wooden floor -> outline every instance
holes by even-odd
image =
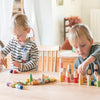
[[[78,83],[74,84],[76,83],[69,83],[69,84],[65,82],[59,82],[59,74],[58,72],[52,73],[44,73],[45,75],[52,76],[56,78],[57,78],[57,82],[52,83],[48,84],[50,83],[44,85],[28,86],[24,86],[24,88],[25,89],[21,90],[14,88],[7,87],[6,84],[7,82],[18,81],[23,81],[27,79],[28,77],[29,79],[29,76],[30,72],[33,76],[33,78],[37,78],[41,77],[42,72],[35,72],[33,71],[27,72],[16,74],[10,74],[8,69],[6,69],[1,72],[0,73],[0,100],[99,100],[100,98],[100,88],[98,88],[95,86],[91,86],[89,87],[85,84],[81,86],[80,87]]]

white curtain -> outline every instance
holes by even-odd
[[[10,26],[12,13],[13,7],[13,0],[0,0],[0,40],[6,45],[11,38],[12,35],[10,31]]]
[[[35,41],[37,45],[40,45],[40,42],[38,30],[36,20],[35,11],[34,4],[34,0],[24,0],[23,3],[24,1],[24,6],[25,14],[26,14],[28,18],[31,23],[30,22],[32,29],[33,27],[35,37]],[[30,34],[31,38],[33,35],[32,31]]]

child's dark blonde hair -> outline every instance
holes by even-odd
[[[25,31],[29,28],[31,29],[33,33],[33,38],[32,36],[33,41],[35,39],[34,34],[34,32],[32,28],[30,27],[28,18],[27,17],[25,14],[19,13],[20,14],[16,14],[13,18],[12,23],[12,32],[15,28],[22,27],[23,27],[24,32]]]
[[[13,29],[15,29],[17,27],[23,27],[24,30],[28,30],[26,29],[30,28],[28,21],[28,19],[26,15],[24,14],[23,14],[19,13],[21,14],[16,14],[13,18]]]
[[[87,40],[91,42],[91,41],[93,38],[91,32],[88,27],[88,26],[81,24],[78,24],[74,25],[70,30],[69,35],[68,39],[69,37],[69,40],[70,44],[73,40],[73,42],[77,42],[77,39],[81,38],[79,37],[84,37],[84,35],[87,39]]]

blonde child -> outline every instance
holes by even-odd
[[[33,70],[37,70],[38,66],[38,50],[37,46],[31,38],[27,36],[30,32],[31,29],[28,23],[28,20],[26,15],[24,14],[16,14],[13,18],[13,26],[12,30],[15,37],[10,41],[6,47],[1,50],[1,52],[4,58],[5,57],[10,53],[11,55],[11,66],[12,68],[16,68],[20,71],[24,72],[25,71]],[[3,63],[1,58],[0,61],[0,65],[4,64]]]
[[[72,46],[76,52],[79,56],[75,62],[74,65],[75,70],[78,69],[78,72],[84,75],[87,73],[88,69],[91,69],[93,75],[94,69],[94,64],[97,64],[98,66],[98,74],[100,74],[100,46],[98,45],[93,45],[93,38],[89,29],[86,25],[78,24],[76,25],[74,25],[71,29],[69,35],[69,41]]]

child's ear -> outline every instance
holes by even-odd
[[[91,45],[93,45],[93,39],[91,39]]]
[[[27,33],[30,33],[30,28],[28,28]]]

